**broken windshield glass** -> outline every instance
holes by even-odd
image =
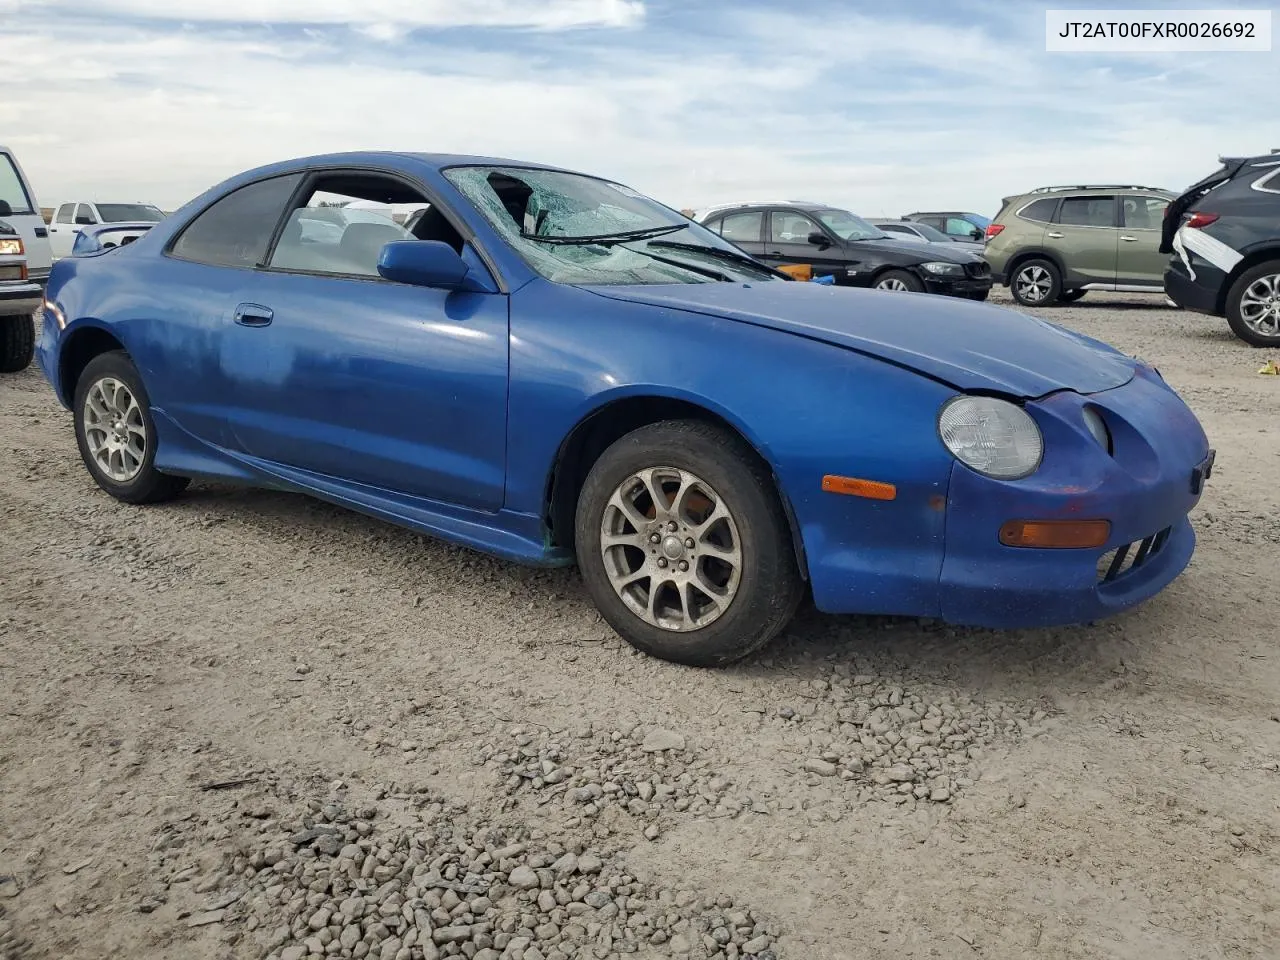
[[[536,272],[555,282],[578,284],[662,284],[781,279],[770,270],[757,265],[703,227],[627,187],[583,175],[555,171],[508,167],[455,167],[444,174]],[[655,237],[678,239],[679,244],[659,258],[645,252],[646,242]],[[712,268],[697,252],[704,250],[714,258],[733,253]],[[693,255],[686,257],[678,251],[688,249]]]

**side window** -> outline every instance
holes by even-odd
[[[719,222],[717,231],[727,240],[733,243],[760,243],[763,212],[733,214],[725,217]]]
[[[74,219],[74,214],[75,204],[69,203],[65,203],[60,206],[56,214],[56,222],[63,224],[71,224]]]
[[[880,229],[885,232],[891,234],[905,235],[909,237],[919,237],[916,233],[907,226],[899,224],[881,224]]]
[[[771,217],[771,240],[775,243],[785,243],[800,244],[807,243],[809,235],[814,232],[822,232],[816,223],[807,216],[796,213],[775,211]]]
[[[355,173],[330,175],[317,180],[301,205],[291,211],[268,265],[275,269],[344,276],[378,278],[377,264],[383,247],[389,242],[418,239],[443,241],[461,252],[462,238],[443,213],[415,190],[390,177]],[[396,206],[427,207],[409,230],[398,221]]]
[[[955,217],[948,217],[945,221],[945,225],[944,232],[950,236],[970,237],[977,228],[975,224],[963,218]]]
[[[1047,223],[1051,222],[1058,202],[1058,198],[1049,198],[1045,197],[1034,201],[1017,214],[1020,218],[1036,222]]]
[[[82,225],[89,225],[96,224],[97,220],[92,209],[88,204],[80,203],[77,208],[75,222]]]
[[[17,169],[9,154],[0,152],[0,200],[8,204],[12,215],[30,214],[35,212],[26,188],[18,173]]]
[[[196,217],[183,231],[172,248],[172,254],[177,257],[211,265],[250,268],[259,265],[265,256],[276,226],[290,197],[301,179],[301,173],[259,181],[242,187],[223,197]]]
[[[723,218],[716,217],[702,224],[704,227],[714,233],[722,236]]]
[[[1122,201],[1122,225],[1132,229],[1159,229],[1162,225],[1165,212],[1169,204],[1168,199],[1145,196],[1123,196]]]
[[[1087,197],[1068,197],[1063,199],[1059,210],[1057,222],[1064,225],[1074,225],[1098,227],[1114,227],[1114,196],[1089,196]]]
[[[945,222],[945,218],[933,216],[927,216],[914,218],[919,222],[923,223],[936,229],[943,230]]]

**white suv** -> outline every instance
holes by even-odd
[[[6,147],[0,145],[0,219],[8,223],[17,233],[23,244],[29,278],[43,286],[47,282],[52,262],[52,257],[48,229],[41,215],[37,199],[14,154]]]

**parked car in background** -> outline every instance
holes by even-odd
[[[836,285],[865,287],[902,292],[923,292],[985,300],[992,285],[990,270],[983,258],[958,246],[894,240],[889,235],[851,212],[819,203],[766,201],[720,206],[699,212],[699,222],[765,264],[776,267],[786,264],[811,264],[815,274],[832,276]]]
[[[1221,158],[1221,168],[1190,187],[1172,202],[1163,224],[1160,251],[1173,254],[1164,276],[1166,292],[1175,303],[1187,309],[1226,318],[1237,338],[1257,347],[1280,347],[1280,155],[1274,153],[1246,158]]]
[[[29,278],[23,239],[15,227],[0,218],[0,373],[15,372],[29,366],[33,355],[34,337],[33,313],[40,305],[43,291],[41,285]]]
[[[517,562],[577,566],[603,618],[640,651],[706,667],[741,659],[782,631],[807,593],[821,611],[911,615],[1000,628],[1082,623],[1117,613],[1157,594],[1188,565],[1196,538],[1189,519],[1214,459],[1196,416],[1152,368],[1099,342],[1009,310],[931,297],[898,297],[790,280],[762,266],[718,234],[621,185],[575,172],[511,161],[423,154],[359,153],[306,158],[249,171],[211,189],[125,248],[58,261],[51,275],[38,351],[43,372],[72,416],[77,444],[91,478],[115,499],[138,504],[176,497],[192,477],[222,478],[305,493]],[[432,204],[407,241],[393,224],[351,222],[336,242],[303,243],[296,225],[316,195]],[[772,221],[775,235],[848,235],[866,229],[843,210],[744,210]]]
[[[9,148],[0,145],[0,217],[15,230],[23,242],[28,276],[42,286],[47,281],[52,260],[48,229],[40,212],[40,207],[33,189],[15,155]]]
[[[52,252],[55,259],[71,255],[76,239],[83,227],[104,224],[139,223],[153,223],[161,221],[165,215],[158,207],[145,203],[81,202],[64,202],[56,208],[49,230]]]
[[[980,241],[984,238],[985,230],[992,220],[978,213],[959,211],[923,211],[905,215],[902,219],[923,223],[954,239]]]
[[[154,226],[155,222],[121,222],[100,224],[92,226],[82,226],[73,246],[71,256],[82,256],[129,244],[144,234]]]
[[[1175,194],[1162,188],[1131,185],[1044,186],[1003,200],[1001,210],[987,230],[985,254],[997,282],[1008,286],[1014,299],[1023,306],[1038,307],[1077,300],[1092,290],[1162,293],[1168,256],[1159,250],[1164,213]]]
[[[950,237],[926,223],[918,221],[883,219],[874,219],[869,222],[889,235],[891,239],[915,242],[953,244],[959,244],[966,249],[981,254],[984,246],[983,241],[965,237]]]

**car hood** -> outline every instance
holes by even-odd
[[[836,287],[813,283],[781,282],[660,285],[591,286],[583,288],[608,298],[727,318],[814,339],[883,359],[967,391],[990,391],[1023,398],[1034,398],[1065,389],[1090,394],[1122,385],[1134,377],[1135,361],[1107,345],[1013,310],[944,296]]]
[[[955,244],[955,249],[948,249],[947,245],[940,243],[921,243],[917,241],[906,241],[873,239],[871,240],[846,241],[845,246],[848,251],[869,250],[905,255],[918,262],[939,261],[965,264],[980,259],[975,252],[964,248],[959,244]]]

